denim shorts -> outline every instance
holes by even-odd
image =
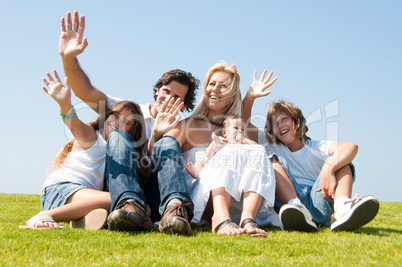
[[[313,221],[317,223],[327,227],[331,225],[331,217],[334,212],[334,204],[333,200],[328,201],[323,197],[322,192],[315,192],[320,187],[321,173],[317,178],[317,179],[313,185],[308,185],[297,183],[296,179],[292,175],[290,170],[284,158],[278,157],[280,163],[285,170],[289,177],[292,183],[297,195],[300,200],[306,207],[310,212],[313,218]],[[355,173],[355,169],[354,164],[350,163],[353,181],[354,182],[356,178]],[[278,210],[283,205],[275,200],[275,209]],[[330,159],[328,157],[327,161]]]
[[[61,182],[48,186],[42,190],[41,203],[41,210],[43,211],[53,209],[64,205],[69,197],[74,193],[79,190],[86,187],[82,185],[77,183],[67,182]]]

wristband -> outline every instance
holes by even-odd
[[[76,114],[76,111],[74,106],[72,104],[72,109],[73,111],[71,115],[67,117],[61,114],[61,111],[60,114],[61,118],[64,120],[69,120],[73,118]]]

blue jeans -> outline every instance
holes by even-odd
[[[110,134],[107,143],[107,150],[105,172],[105,181],[106,189],[110,192],[112,204],[110,210],[114,210],[118,203],[124,200],[131,199],[136,201],[144,207],[147,206],[147,198],[155,203],[159,202],[156,198],[158,197],[157,193],[159,188],[159,198],[160,196],[159,210],[155,210],[155,204],[150,205],[154,218],[159,217],[155,213],[162,215],[168,203],[171,199],[190,200],[186,185],[185,176],[185,169],[181,153],[181,149],[176,139],[172,137],[164,137],[154,144],[151,154],[151,160],[154,167],[153,174],[148,178],[143,178],[139,176],[138,169],[138,156],[135,150],[136,144],[130,135],[121,130],[116,130]],[[189,214],[193,214],[190,210]]]
[[[320,187],[321,173],[313,185],[308,185],[297,183],[296,179],[293,176],[284,158],[278,157],[280,163],[285,170],[291,181],[297,195],[300,200],[306,207],[310,212],[313,218],[313,221],[317,223],[327,227],[331,225],[331,217],[334,212],[334,205],[333,200],[328,201],[322,196],[322,192],[315,192]],[[355,170],[354,165],[350,162],[351,172],[352,170],[353,182],[355,179]],[[275,208],[277,212],[282,205],[283,204],[276,200],[275,203]]]
[[[185,165],[183,160],[181,148],[177,140],[173,137],[169,136],[165,136],[154,144],[151,154],[151,160],[155,167],[153,172],[157,172],[157,176],[160,194],[160,198],[159,213],[162,214],[170,200],[175,199],[179,199],[182,201],[191,200],[190,196],[187,190]],[[188,221],[190,222],[193,216],[193,203],[188,210]]]
[[[136,150],[136,144],[131,135],[121,130],[117,130],[112,132],[109,136],[106,146],[105,180],[105,190],[110,192],[111,198],[111,211],[113,211],[118,204],[123,200],[127,199],[131,199],[136,201],[145,208],[147,206],[144,193],[139,184],[138,161],[138,156]]]

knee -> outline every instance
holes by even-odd
[[[177,140],[173,137],[171,136],[165,136],[160,139],[154,144],[153,148],[157,149],[160,148],[167,148],[174,147],[179,145]]]
[[[175,151],[181,154],[181,148],[177,140],[173,137],[169,136],[166,136],[162,138],[155,143],[152,149],[152,155],[156,156],[159,155],[169,152]]]
[[[336,174],[338,174],[354,176],[354,166],[350,164],[348,164],[342,167],[338,170],[337,169]]]
[[[114,148],[123,149],[125,148],[123,147],[131,147],[131,148],[135,147],[135,143],[131,135],[122,130],[119,129],[114,131],[109,135],[109,137],[107,141],[107,149],[109,150]]]
[[[124,131],[120,129],[117,129],[110,134],[108,139],[107,142],[111,144],[112,143],[117,143],[121,140],[126,140],[124,141],[132,142],[133,140],[132,136],[127,133]]]
[[[131,155],[131,157],[135,156],[133,152],[135,152],[136,145],[132,137],[127,133],[121,130],[114,130],[109,136],[106,147],[107,155],[112,156],[118,158],[124,158],[128,156],[126,155]]]

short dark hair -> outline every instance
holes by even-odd
[[[187,72],[178,69],[174,69],[167,72],[163,74],[161,78],[157,81],[153,87],[154,93],[154,100],[158,99],[156,93],[158,89],[165,85],[168,85],[171,81],[176,81],[183,85],[188,85],[188,90],[185,97],[184,102],[186,106],[185,110],[190,111],[194,110],[195,102],[196,90],[198,89],[200,81],[196,78],[189,72]]]

